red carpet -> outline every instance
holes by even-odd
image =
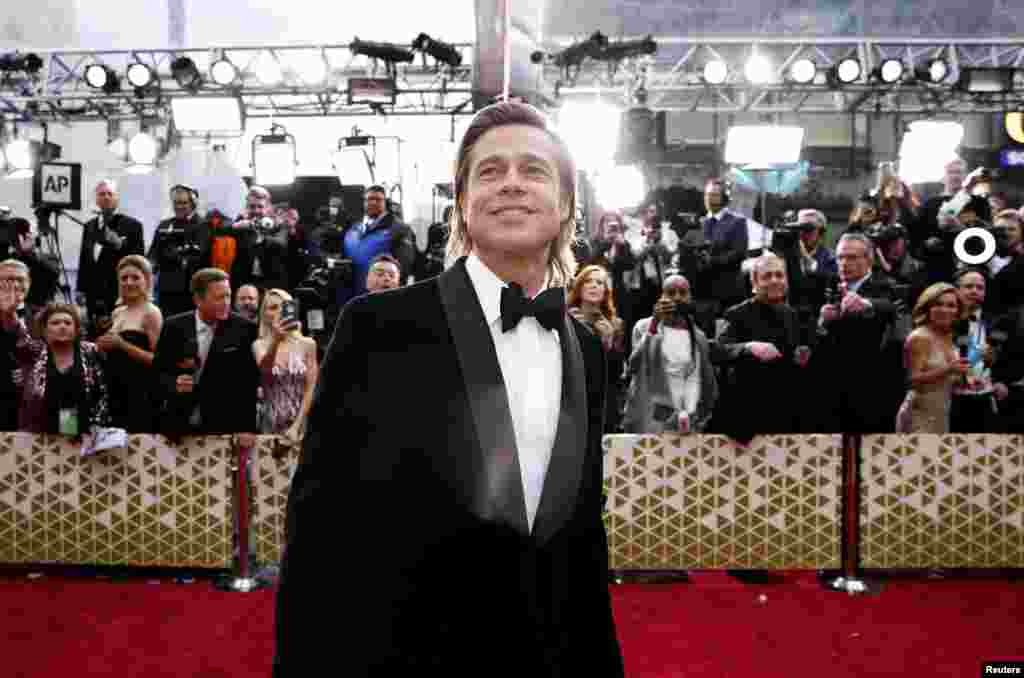
[[[781,584],[747,587],[719,573],[696,573],[691,584],[624,584],[611,589],[629,678],[693,678],[915,676],[978,677],[984,659],[1024,659],[1024,584],[1003,579],[891,580],[881,595],[855,597],[821,591],[812,575],[790,573]],[[231,678],[268,677],[273,644],[273,591],[230,595],[216,590],[206,581],[183,585],[164,578],[153,584],[144,579],[115,582],[94,579],[47,577],[35,580],[9,575],[0,580],[0,677],[15,678],[106,676],[121,678]]]

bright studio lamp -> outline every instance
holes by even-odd
[[[796,126],[753,125],[749,126],[732,126],[728,132],[725,150],[725,162],[734,165],[748,165],[770,167],[780,165],[794,164],[799,161],[804,135],[804,128]]]

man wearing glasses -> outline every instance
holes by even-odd
[[[18,404],[20,400],[21,376],[19,372],[15,353],[17,337],[16,325],[9,326],[3,325],[0,329],[0,400],[3,404],[0,408],[0,431],[17,431]],[[0,296],[6,297],[8,291],[13,289],[19,322],[28,323],[25,300],[30,284],[29,270],[25,264],[15,259],[0,260]]]

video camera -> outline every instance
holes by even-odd
[[[865,228],[864,233],[874,244],[879,245],[894,241],[898,239],[907,237],[907,231],[902,225],[897,223],[891,224],[886,224],[879,222]]]
[[[798,221],[798,212],[794,210],[788,210],[780,216],[771,219],[768,226],[772,234],[771,249],[782,252],[796,247],[801,234],[813,232],[818,228],[816,224]]]

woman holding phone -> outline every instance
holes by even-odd
[[[295,301],[288,292],[275,288],[265,292],[260,312],[259,337],[253,344],[253,353],[261,371],[264,402],[260,426],[260,433],[279,434],[296,443],[302,438],[317,381],[319,371],[316,341],[302,335]]]

